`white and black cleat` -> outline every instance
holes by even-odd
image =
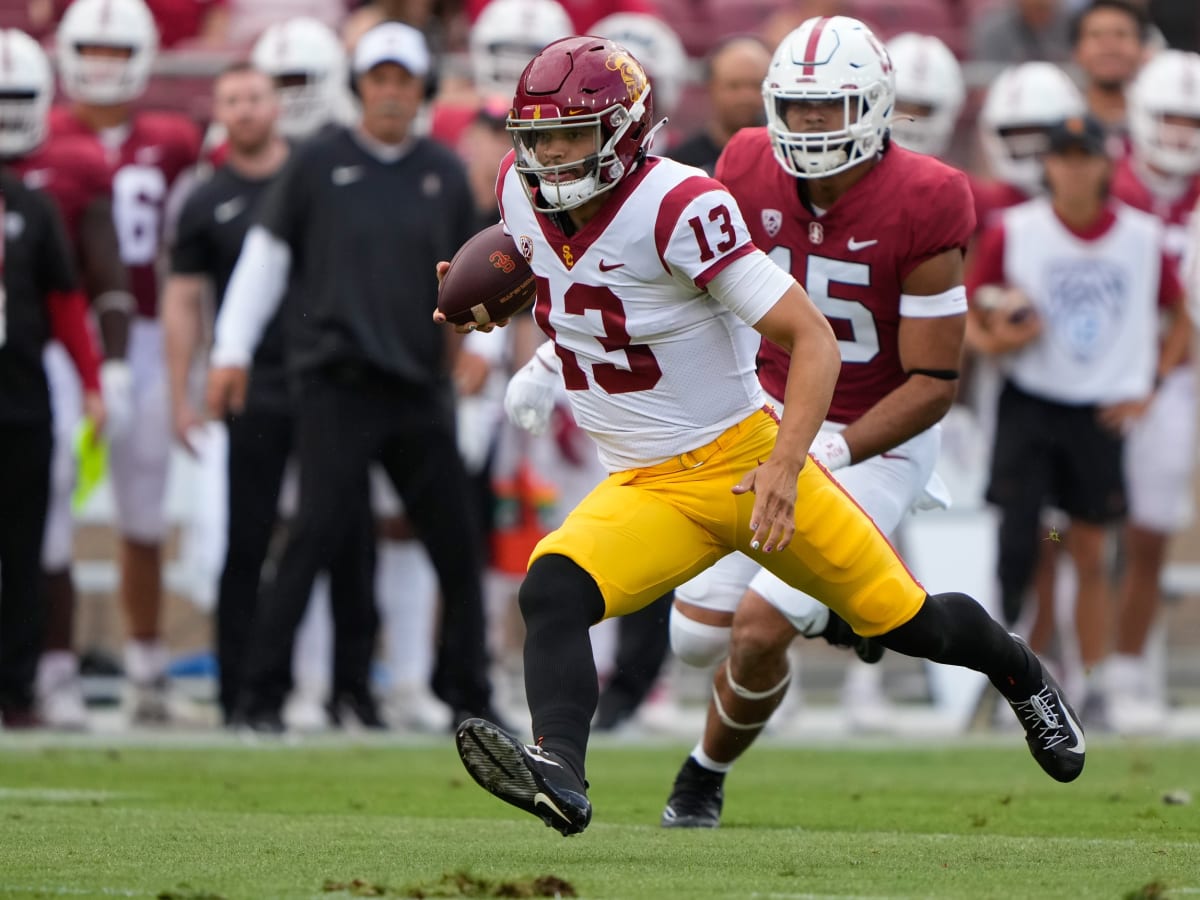
[[[1070,782],[1077,778],[1084,768],[1086,744],[1084,731],[1058,683],[1045,667],[1041,665],[1042,687],[1024,700],[1008,700],[1026,732],[1027,743],[1034,758],[1051,777],[1060,782]],[[1032,651],[1025,646],[1026,652],[1033,656]]]
[[[471,718],[462,722],[456,730],[456,745],[464,766],[479,785],[502,800],[539,818],[548,826],[567,836],[582,833],[591,820],[591,806],[582,785],[572,771],[550,753],[535,745],[525,745],[494,724],[483,719]]]

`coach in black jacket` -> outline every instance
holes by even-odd
[[[443,595],[443,624],[433,688],[463,718],[490,707],[481,594],[481,560],[466,479],[455,442],[454,406],[446,337],[430,318],[436,302],[435,262],[449,258],[472,233],[474,207],[464,168],[449,150],[410,133],[431,63],[421,32],[397,22],[378,25],[359,39],[353,69],[364,112],[355,127],[330,129],[299,147],[263,199],[256,224],[250,229],[217,321],[208,396],[215,415],[243,403],[251,357],[291,278],[299,287],[285,316],[289,368],[299,388],[296,453],[301,466],[299,508],[278,572],[275,590],[261,610],[246,678],[246,710],[249,717],[276,715],[287,690],[290,661],[280,636],[294,633],[317,572],[327,567],[347,535],[346,500],[361,488],[369,462],[378,459],[394,484],[438,574]]]

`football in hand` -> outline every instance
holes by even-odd
[[[472,324],[484,325],[510,318],[529,304],[536,295],[536,281],[529,265],[519,252],[511,236],[505,233],[501,224],[497,223],[474,235],[457,251],[443,277],[438,292],[437,307],[450,323],[458,325]]]

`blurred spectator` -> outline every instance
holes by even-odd
[[[92,302],[103,341],[105,360],[100,369],[101,384],[107,386],[107,429],[116,434],[128,425],[130,371],[124,359],[133,304],[125,268],[120,262],[112,213],[112,175],[103,151],[87,139],[74,136],[47,138],[47,115],[55,88],[48,59],[39,45],[28,36],[12,30],[8,35],[0,89],[7,98],[3,126],[3,154],[29,187],[47,193],[59,208],[84,288]],[[72,495],[77,483],[74,439],[84,413],[82,385],[63,345],[55,340],[47,348],[44,360],[51,393],[54,433],[50,502],[42,546],[43,592],[47,616],[46,643],[38,668],[37,707],[43,722],[50,727],[77,730],[88,726],[77,656],[73,650],[76,597],[72,571],[74,528]]]
[[[1142,7],[1131,0],[1094,0],[1072,20],[1071,35],[1075,61],[1085,77],[1085,97],[1090,113],[1106,127],[1110,136],[1109,153],[1115,157],[1124,156],[1127,151],[1126,90],[1136,75],[1145,54],[1149,22]]]
[[[62,90],[70,102],[51,111],[52,135],[72,135],[87,141],[111,163],[113,183],[113,216],[138,315],[130,325],[128,358],[132,373],[132,412],[129,428],[110,436],[110,472],[121,537],[121,602],[127,618],[126,672],[130,679],[132,719],[138,724],[162,724],[188,714],[172,701],[167,682],[168,650],[162,638],[162,552],[167,533],[166,488],[171,442],[160,325],[157,316],[159,264],[168,196],[183,173],[196,163],[201,139],[194,122],[178,114],[134,110],[134,103],[143,95],[158,48],[157,31],[147,7],[139,0],[78,0],[69,7],[58,30],[56,50]]]
[[[291,642],[318,571],[327,567],[343,541],[354,538],[343,513],[347,497],[356,496],[373,459],[382,463],[437,570],[443,598],[441,639],[433,689],[461,718],[492,713],[484,636],[480,560],[466,478],[455,444],[450,349],[431,317],[436,295],[435,261],[448,259],[472,233],[475,211],[463,166],[445,148],[411,134],[432,60],[421,32],[401,23],[385,23],[369,31],[356,45],[353,70],[363,112],[355,126],[329,129],[300,146],[264,197],[257,222],[248,233],[217,324],[208,391],[210,409],[217,414],[243,406],[251,356],[293,276],[299,280],[288,339],[290,365],[305,399],[297,408],[296,446],[301,482],[299,504],[276,579],[255,627],[257,651],[246,680],[247,717],[277,717],[288,685]]]
[[[152,14],[158,30],[160,49],[171,49],[183,45],[194,45],[217,48],[225,46],[229,35],[229,0],[144,0]],[[31,25],[35,30],[46,31],[59,20],[72,3],[67,0],[31,0],[28,7]]]
[[[974,60],[1001,63],[1017,63],[1031,61],[1065,62],[1070,58],[1069,17],[1059,0],[1009,0],[1008,4],[989,13],[973,24],[971,32],[971,56]]]
[[[1165,722],[1166,708],[1161,684],[1156,685],[1143,655],[1158,610],[1163,569],[1170,539],[1189,525],[1194,517],[1192,484],[1196,459],[1196,376],[1194,359],[1187,359],[1159,382],[1147,411],[1126,436],[1126,486],[1129,497],[1129,519],[1125,534],[1125,560],[1119,592],[1113,656],[1107,662],[1106,693],[1109,724],[1120,732],[1159,730]],[[1118,165],[1111,190],[1117,199],[1158,217],[1163,223],[1164,249],[1172,262],[1183,269],[1190,253],[1188,226],[1200,196],[1200,55],[1165,49],[1145,64],[1129,91],[1132,154]]]
[[[1066,73],[1053,64],[1044,62],[1029,62],[1003,70],[989,87],[979,117],[979,135],[990,178],[973,183],[976,202],[978,227],[982,230],[990,226],[992,213],[1041,193],[1043,186],[1041,158],[1047,148],[1047,135],[1050,128],[1067,117],[1082,115],[1085,110],[1083,97]]]
[[[977,350],[1000,359],[1007,380],[999,400],[988,498],[1001,512],[997,569],[1006,621],[1013,624],[1020,615],[1039,555],[1040,517],[1048,503],[1061,508],[1071,520],[1064,541],[1077,575],[1075,621],[1084,670],[1095,668],[1109,652],[1111,612],[1105,546],[1110,528],[1123,520],[1128,506],[1122,469],[1123,433],[1145,410],[1156,385],[1179,364],[1190,340],[1190,325],[1182,306],[1182,289],[1161,245],[1160,223],[1108,197],[1113,165],[1106,155],[1103,125],[1091,117],[1073,117],[1050,130],[1044,164],[1049,195],[1012,208],[981,238],[968,280],[973,303],[970,314],[975,326],[967,334]],[[1171,318],[1170,331],[1160,353],[1157,339],[1160,310]],[[1084,708],[1095,707],[1098,684],[1087,684]]]
[[[0,239],[0,510],[0,695],[0,721],[6,730],[40,725],[34,709],[34,682],[43,643],[46,611],[40,591],[41,555],[50,490],[53,435],[50,398],[42,352],[51,336],[58,338],[71,354],[86,390],[85,409],[100,430],[105,415],[99,391],[98,360],[88,327],[86,300],[75,290],[72,257],[59,214],[48,194],[26,186],[12,167],[37,150],[47,133],[47,114],[53,89],[50,65],[41,49],[29,36],[15,30],[0,30],[0,57],[6,62],[0,74],[0,89],[7,99],[0,127],[0,218],[6,225]]]
[[[344,51],[334,31],[316,19],[298,17],[271,25],[256,41],[251,54],[254,66],[273,78],[279,98],[278,130],[284,137],[294,140],[306,138],[328,123],[348,124],[355,116],[353,99],[350,93],[348,68]]]
[[[705,169],[711,175],[721,152],[733,134],[742,128],[764,124],[762,85],[771,57],[770,51],[756,38],[743,36],[729,39],[713,50],[705,65],[705,81],[709,99],[710,115],[705,127],[674,148],[669,155],[678,161]]]
[[[432,110],[430,131],[433,137],[451,147],[459,147],[463,129],[474,120],[479,109],[494,102],[510,106],[520,74],[530,59],[549,43],[571,34],[571,23],[562,6],[554,0],[494,0],[472,27],[469,40],[470,84],[441,92]]]
[[[340,30],[346,17],[346,0],[224,0],[229,7],[228,43],[235,47],[247,46],[260,38],[268,28],[279,23],[303,17],[315,20],[336,33]]]
[[[571,21],[573,34],[589,34],[593,25],[606,16],[622,12],[633,12],[653,15],[657,12],[653,0],[562,0],[562,4]],[[477,23],[483,11],[498,0],[466,0],[464,8],[472,25]]]
[[[907,149],[941,158],[949,148],[965,98],[965,87],[961,68],[956,58],[946,45],[936,37],[908,32],[894,37],[886,45],[895,70],[896,96],[891,134],[894,141]]]

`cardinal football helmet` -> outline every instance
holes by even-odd
[[[536,208],[545,212],[570,210],[611,189],[630,173],[647,153],[653,137],[651,87],[643,66],[621,45],[602,38],[584,36],[559,39],[536,55],[521,73],[507,126],[512,134],[516,152],[515,166]],[[571,180],[558,180],[580,168],[580,160],[557,165],[542,165],[535,154],[539,135],[550,129],[575,129],[594,128],[597,150],[582,161],[584,174]]]
[[[252,64],[275,80],[280,100],[279,131],[288,138],[303,139],[332,121],[347,123],[352,118],[353,104],[349,94],[347,59],[338,36],[320,21],[309,17],[297,17],[268,27],[255,43],[251,55]]]
[[[48,113],[54,90],[53,77],[49,61],[38,43],[30,36],[16,29],[0,29],[0,158],[22,157],[40,145],[46,134]]]
[[[103,107],[125,103],[139,97],[145,89],[158,48],[159,36],[152,14],[142,0],[77,0],[67,7],[56,33],[56,54],[63,91],[71,100]],[[89,54],[89,47],[128,52],[126,56]]]
[[[1175,50],[1163,50],[1146,63],[1134,81],[1129,97],[1130,133],[1136,155],[1155,168],[1169,175],[1188,176],[1200,173],[1200,54]],[[1174,124],[1164,121],[1166,116],[1177,116],[1194,120],[1194,125]]]
[[[895,90],[894,70],[886,49],[863,22],[844,16],[810,18],[784,38],[773,55],[763,87],[769,136],[778,162],[793,176],[807,179],[824,177],[846,170],[880,152],[892,119]],[[825,132],[792,132],[786,123],[785,110],[791,102],[842,101],[844,112],[843,128]]]
[[[992,84],[987,93],[979,117],[981,143],[994,177],[1032,195],[1040,192],[1042,183],[1042,156],[1048,147],[1047,132],[1049,128],[1067,118],[1083,116],[1086,111],[1085,99],[1069,76],[1055,65],[1047,62],[1028,62],[1004,70]]]
[[[957,120],[965,99],[965,87],[961,67],[950,49],[939,38],[909,32],[895,36],[886,45],[895,68],[896,102],[921,107],[929,112],[912,120],[903,115],[894,116],[890,134],[897,144],[913,151],[933,156],[941,156],[949,146]]]
[[[643,64],[652,82],[656,106],[660,114],[670,115],[677,106],[687,79],[688,60],[685,49],[677,33],[657,16],[641,13],[615,13],[600,20],[589,29],[590,33],[610,39],[629,49]]]
[[[486,5],[473,25],[469,37],[469,54],[474,84],[479,94],[486,96],[498,94],[507,97],[512,95],[518,78],[532,57],[553,41],[572,35],[574,31],[570,18],[562,6],[554,0],[494,0]]]

